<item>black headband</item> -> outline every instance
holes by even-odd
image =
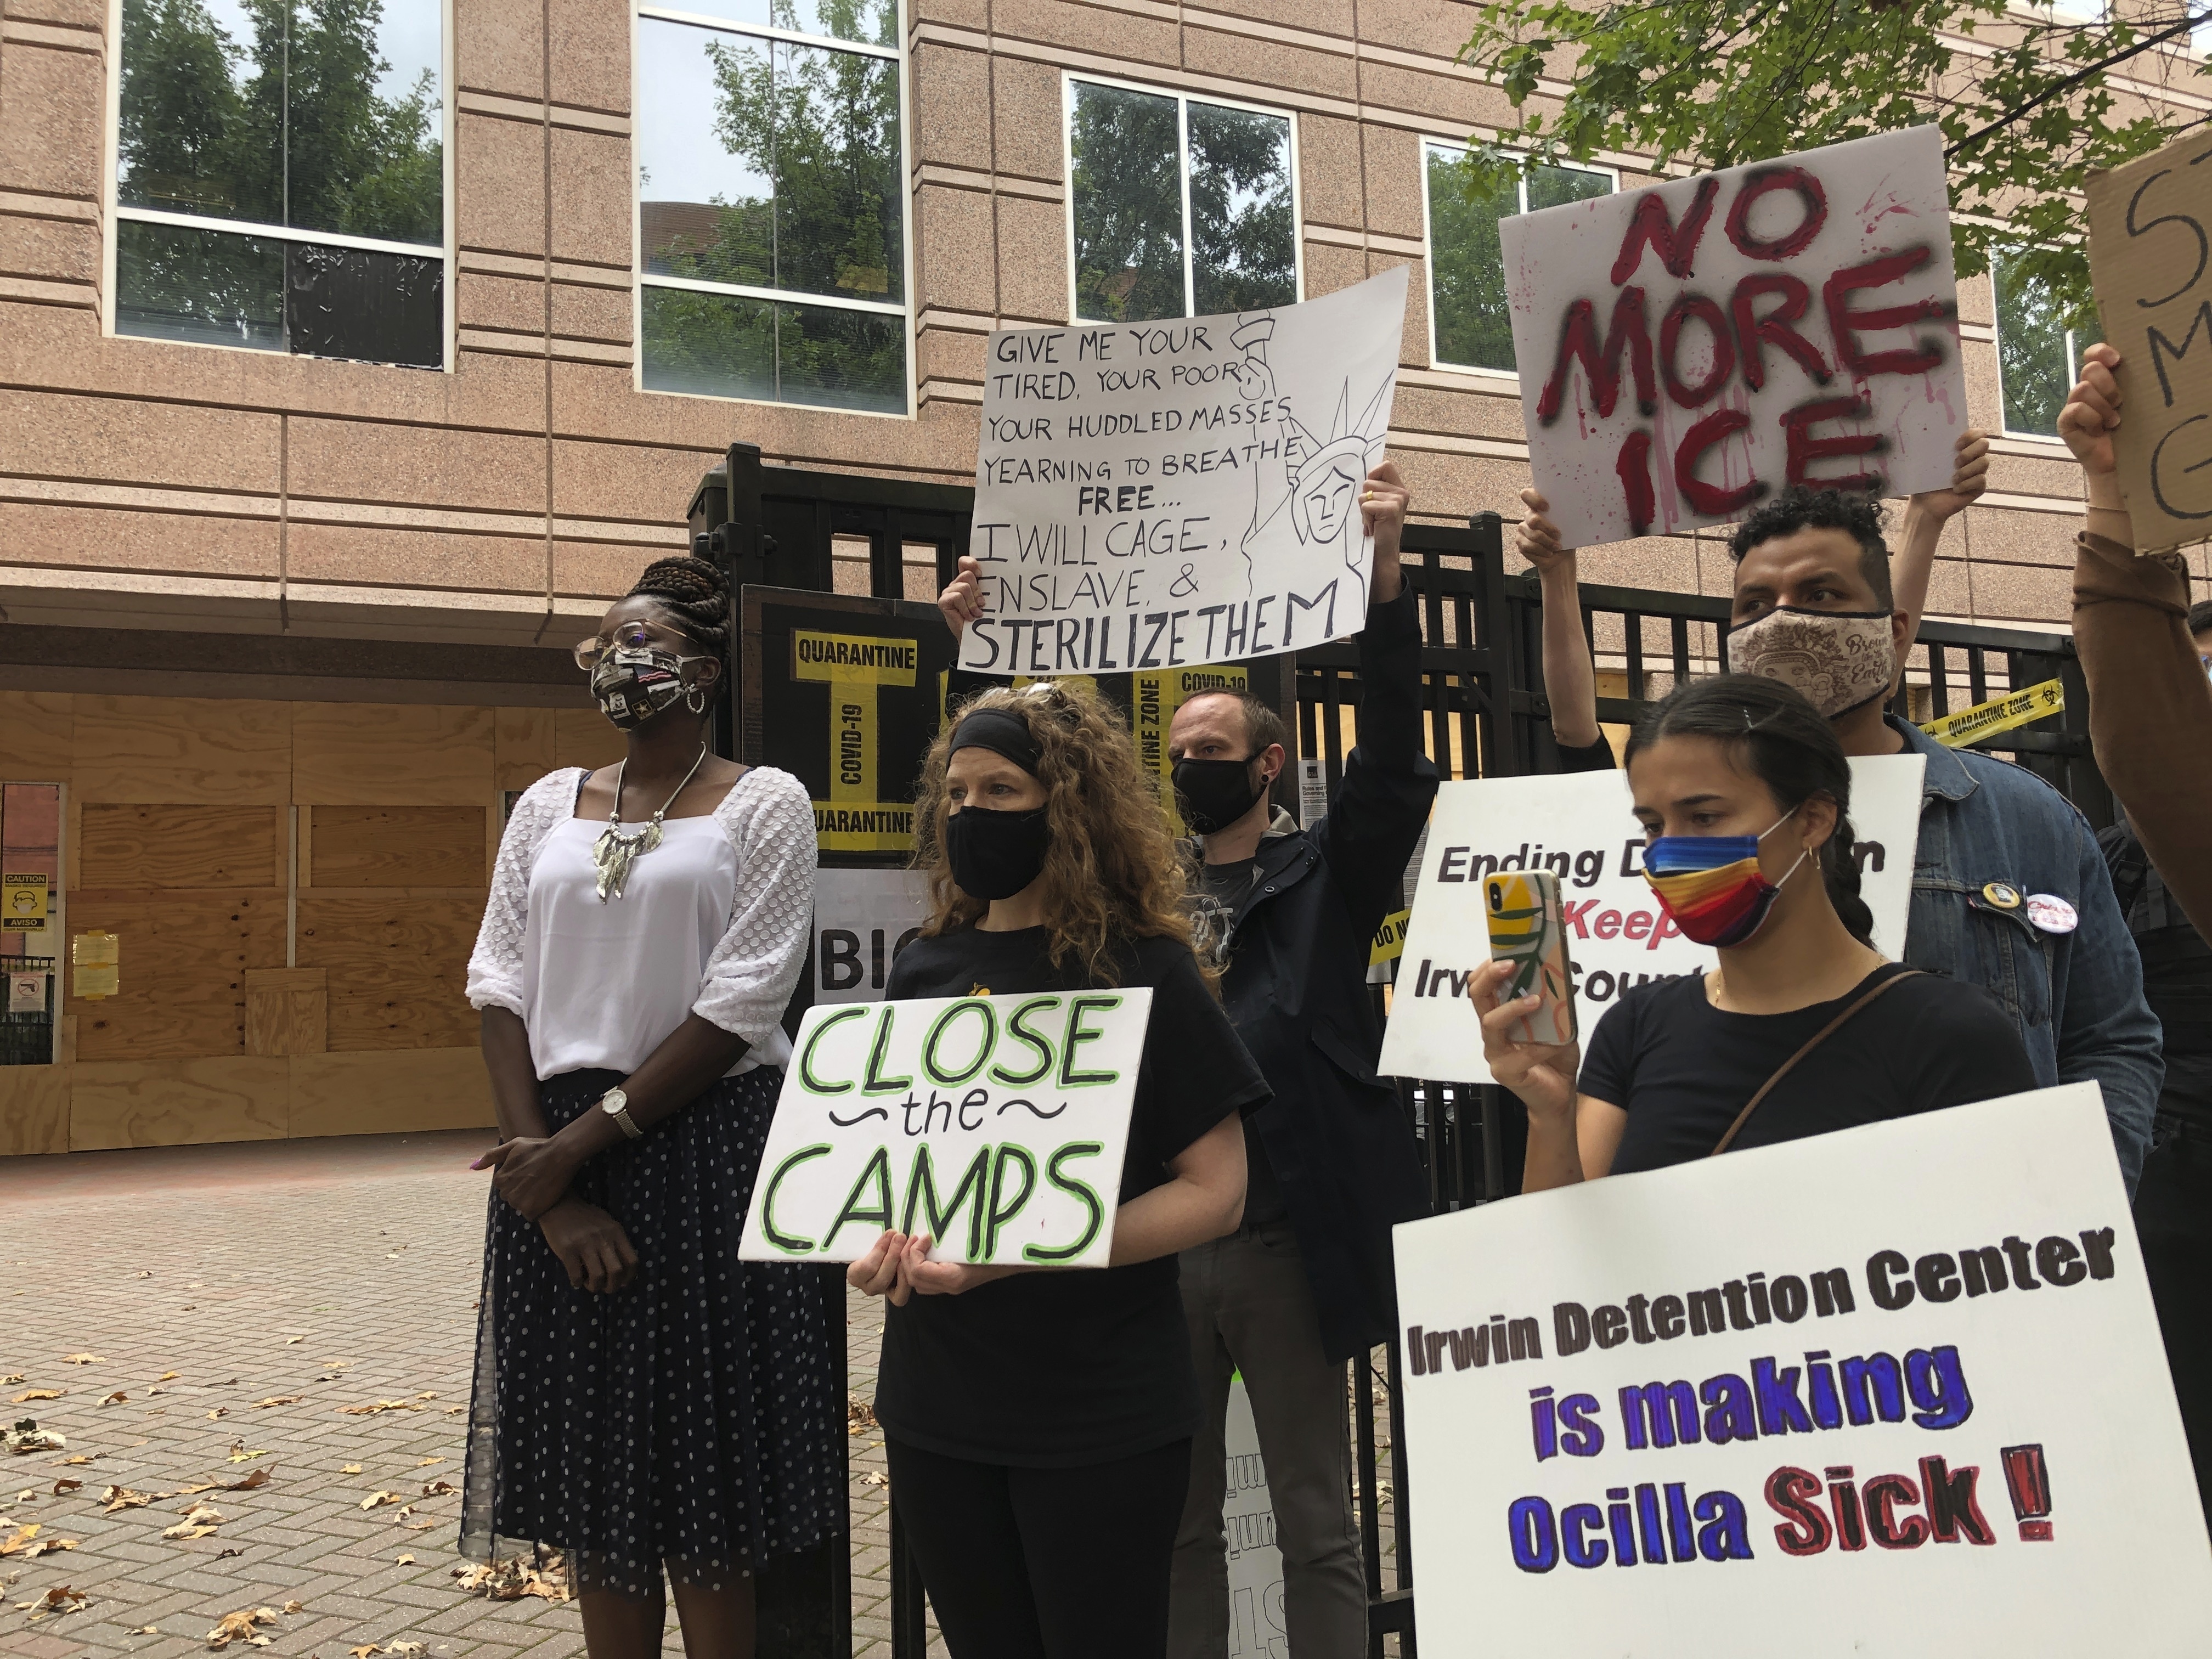
[[[956,729],[948,754],[969,747],[981,747],[1002,757],[1034,778],[1038,776],[1042,750],[1025,720],[1006,710],[993,708],[975,711],[963,716]]]

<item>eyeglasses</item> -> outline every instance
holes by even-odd
[[[611,636],[600,635],[580,641],[572,649],[578,666],[587,673],[596,668],[602,656],[610,649],[641,649],[656,646],[680,647],[682,641],[672,635],[644,622],[633,620],[617,625]]]

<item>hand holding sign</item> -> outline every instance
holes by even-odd
[[[2116,374],[2121,364],[2120,353],[2110,343],[2101,343],[2090,346],[2082,356],[2080,380],[2073,389],[2058,418],[2058,431],[2095,488],[2098,480],[2110,480],[2117,472],[2116,435],[2121,425],[2122,393]]]
[[[1543,999],[1534,992],[1501,1005],[1498,991],[1515,968],[1511,962],[1498,960],[1480,965],[1469,977],[1468,991],[1480,1024],[1485,1058],[1494,1080],[1520,1098],[1534,1116],[1572,1116],[1580,1059],[1579,1043],[1556,1045],[1517,1040],[1512,1030],[1538,1010]]]

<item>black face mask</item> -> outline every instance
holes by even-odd
[[[1210,835],[1240,819],[1261,798],[1267,789],[1267,782],[1253,783],[1253,757],[1240,761],[1182,758],[1173,763],[1172,780],[1185,823],[1196,836]]]
[[[945,834],[947,853],[955,882],[967,894],[988,902],[1010,898],[1027,887],[1039,876],[1049,842],[1046,807],[1021,811],[992,811],[970,805],[950,814]]]

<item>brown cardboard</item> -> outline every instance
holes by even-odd
[[[2119,351],[2123,421],[2114,437],[2119,485],[2131,517],[2137,551],[2159,550],[2212,537],[2212,135],[2199,131],[2151,155],[2089,179],[2087,190],[2093,283],[2106,337]]]

